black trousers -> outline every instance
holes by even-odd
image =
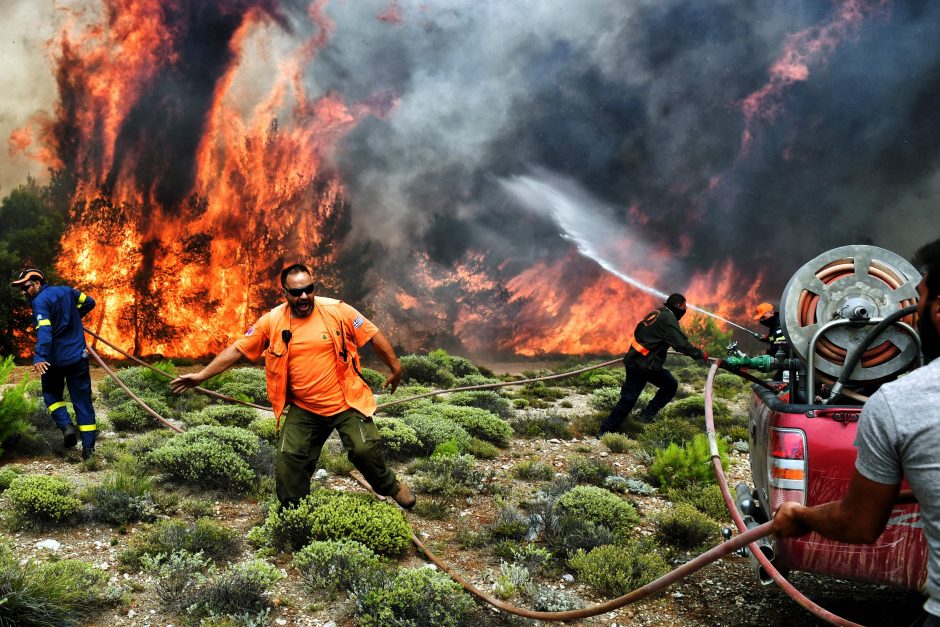
[[[654,370],[626,367],[626,378],[622,386],[620,399],[601,426],[601,432],[610,432],[617,431],[626,417],[632,410],[647,383],[651,383],[659,389],[653,398],[643,411],[644,417],[651,419],[674,397],[678,387],[676,380],[667,369]]]

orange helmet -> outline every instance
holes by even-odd
[[[29,268],[22,271],[18,274],[17,279],[11,282],[11,285],[18,287],[23,285],[31,280],[38,280],[45,283],[45,277],[41,270],[34,268]]]
[[[755,310],[755,315],[753,316],[753,320],[759,320],[766,314],[770,313],[774,311],[774,307],[771,303],[763,302],[758,305]]]

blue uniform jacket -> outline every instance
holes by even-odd
[[[96,306],[94,299],[78,290],[65,286],[54,286],[44,285],[31,301],[34,319],[37,331],[37,341],[35,349],[34,363],[47,362],[55,366],[66,366],[81,360],[86,347],[81,319]]]

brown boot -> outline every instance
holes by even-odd
[[[392,497],[403,509],[410,510],[416,505],[416,498],[414,494],[407,484],[402,481],[398,481],[398,490]]]

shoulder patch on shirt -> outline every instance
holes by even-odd
[[[42,320],[43,319],[43,315],[41,314],[37,314],[37,318],[38,320]]]
[[[353,327],[355,328],[359,328],[364,322],[364,318],[362,315],[358,315],[353,322]]]
[[[254,327],[252,326],[246,331],[245,336],[249,336],[253,335],[254,331]]]

